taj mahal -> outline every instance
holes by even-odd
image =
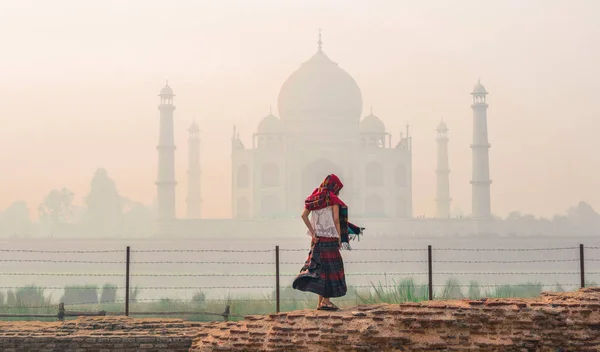
[[[259,122],[250,144],[244,144],[234,126],[231,138],[231,219],[203,219],[201,212],[202,203],[199,126],[195,122],[189,127],[188,164],[187,215],[185,219],[175,218],[175,189],[174,92],[168,84],[160,91],[157,196],[157,236],[221,236],[242,232],[261,236],[275,236],[282,227],[302,233],[304,224],[299,219],[303,199],[330,173],[338,174],[345,185],[341,195],[350,208],[350,217],[367,228],[368,236],[472,235],[498,232],[491,211],[489,163],[487,128],[487,91],[479,81],[472,91],[473,134],[472,151],[472,208],[470,217],[453,218],[450,213],[451,204],[448,155],[448,128],[443,121],[437,127],[436,218],[413,218],[413,212],[411,132],[408,125],[394,142],[382,119],[371,113],[361,119],[363,104],[361,90],[352,76],[326,55],[319,35],[317,52],[285,80],[278,95],[277,108],[279,116],[270,113]]]

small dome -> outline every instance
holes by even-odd
[[[478,79],[478,82],[473,89],[472,95],[473,94],[488,94],[488,93],[485,88],[480,82]]]
[[[161,90],[159,95],[164,96],[174,96],[172,88],[167,84]]]
[[[371,114],[367,116],[361,121],[359,129],[360,133],[381,134],[385,134],[386,132],[385,126],[383,122],[376,116],[371,113]]]
[[[448,131],[448,128],[445,122],[443,121],[441,121],[438,126],[437,129],[438,132],[444,132]]]
[[[198,124],[194,121],[193,121],[188,130],[190,132],[198,132],[200,131],[199,128]]]
[[[257,129],[257,134],[272,134],[283,133],[283,125],[279,118],[278,118],[272,114],[269,114],[262,119],[259,123]]]

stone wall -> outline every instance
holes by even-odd
[[[380,305],[362,306],[337,312],[326,312],[309,310],[263,316],[251,316],[238,322],[193,323],[177,320],[139,320],[120,317],[88,318],[60,323],[0,322],[0,350],[5,351],[266,351],[433,351],[529,352],[538,351],[565,352],[580,351],[585,352],[600,351],[600,288],[588,288],[572,293],[545,293],[538,299],[492,299],[452,301],[438,301],[397,305]]]
[[[172,319],[147,319],[141,320],[122,317],[102,317],[100,318],[82,318],[63,322],[0,322],[0,351],[9,352],[33,351],[54,352],[81,352],[86,351],[101,352],[120,352],[127,351],[160,352],[164,351],[179,352],[188,352],[195,336],[202,324]]]

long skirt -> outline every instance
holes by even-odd
[[[343,262],[340,252],[338,239],[320,237],[317,243],[313,244],[306,261],[299,274],[295,279],[292,286],[300,291],[311,292],[327,298],[344,296],[347,292]]]

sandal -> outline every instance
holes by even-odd
[[[330,302],[329,304],[323,304],[316,309],[318,310],[335,311],[339,310],[339,307],[335,306],[334,304]]]

